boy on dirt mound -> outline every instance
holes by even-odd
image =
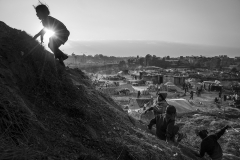
[[[40,4],[35,7],[34,5],[34,7],[37,13],[36,16],[40,19],[42,23],[45,28],[43,29],[37,34],[33,37],[35,39],[40,36],[41,36],[41,43],[43,43],[43,36],[44,36],[46,32],[46,28],[50,30],[54,31],[54,35],[49,38],[49,42],[48,46],[54,54],[55,55],[55,59],[59,59],[59,63],[64,66],[63,60],[67,59],[68,57],[67,55],[62,52],[59,48],[62,45],[67,41],[70,34],[70,32],[69,32],[64,24],[58,20],[50,16],[49,17],[50,12],[47,6],[43,4],[40,1]]]
[[[227,129],[232,128],[228,125],[224,127],[219,131],[214,134],[208,135],[208,131],[207,130],[195,131],[198,137],[199,136],[202,140],[200,148],[200,153],[199,153],[194,154],[198,157],[204,157],[205,153],[206,153],[210,156],[212,160],[221,160],[223,156],[223,152],[221,147],[219,143],[217,141],[225,132]]]
[[[177,142],[179,142],[184,138],[184,134],[179,132],[179,127],[175,125],[175,120],[177,113],[176,114],[176,109],[174,106],[170,105],[166,107],[166,113],[164,114],[157,115],[156,120],[156,134],[159,139],[164,140],[168,143],[169,142],[175,142],[175,137],[177,134]]]

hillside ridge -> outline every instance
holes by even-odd
[[[1,126],[0,133],[1,137],[0,150],[0,159],[47,159],[45,160],[62,159],[79,160],[83,159],[92,160],[98,159],[100,160],[107,159],[111,160],[115,159],[122,160],[155,160],[174,159],[179,160],[184,159],[188,160],[193,159],[197,159],[191,151],[194,149],[181,144],[181,148],[169,145],[142,129],[143,125],[126,114],[119,105],[114,102],[110,97],[94,89],[89,78],[79,69],[64,68],[54,59],[53,55],[49,52],[29,35],[24,31],[11,28],[4,23],[0,21],[0,117]]]

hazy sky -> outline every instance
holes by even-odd
[[[51,15],[64,23],[71,33],[68,42],[60,48],[69,53],[73,52],[76,54],[100,54],[118,56],[134,56],[138,55],[143,56],[147,54],[154,54],[158,56],[165,54],[176,56],[179,54],[186,55],[204,54],[197,51],[187,50],[187,44],[193,44],[189,46],[214,46],[219,49],[224,48],[225,53],[234,56],[240,55],[240,0],[45,0],[41,2],[47,3],[50,9]],[[33,36],[41,30],[42,26],[32,5],[38,5],[38,0],[0,0],[0,21],[4,22],[11,27],[18,29],[24,30],[28,33]],[[181,53],[166,51],[167,53],[158,46],[159,50],[153,52],[149,46],[147,50],[138,50],[135,42],[141,41],[141,47],[146,46],[153,42],[158,45],[161,42],[166,42],[175,44],[178,43],[182,44],[186,47],[186,51]],[[134,43],[136,48],[130,51],[124,45],[126,42],[129,46],[130,41]],[[109,46],[113,39],[113,43],[124,42],[120,45],[114,45],[116,48]],[[105,44],[99,49],[98,47],[103,43]],[[108,46],[113,49],[110,50]],[[122,52],[116,52],[119,50]]]

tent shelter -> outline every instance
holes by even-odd
[[[182,114],[191,112],[196,111],[196,108],[192,105],[185,99],[167,99],[167,103],[170,105],[172,105],[176,107],[177,112],[178,116],[180,113],[180,115]]]

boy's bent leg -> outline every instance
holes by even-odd
[[[65,65],[61,57],[59,59],[59,63],[63,66],[65,67]]]
[[[64,60],[68,59],[68,55],[67,54],[63,54],[63,60]]]
[[[60,57],[61,57],[63,61],[67,59],[69,57],[67,55],[62,52],[58,47],[56,50],[56,53],[57,51]]]
[[[55,59],[59,59],[60,61],[60,57],[63,61],[64,60],[68,58],[68,56],[62,52],[59,48],[62,44],[61,40],[57,39],[53,37],[51,37],[50,39],[49,37],[49,42],[48,46],[54,54],[55,55]]]
[[[175,142],[175,136],[178,135],[179,129],[179,127],[175,125],[174,125],[172,130],[171,137],[168,138],[173,142]]]

